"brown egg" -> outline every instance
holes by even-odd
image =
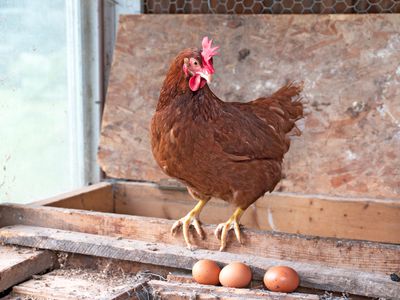
[[[219,279],[222,285],[226,287],[230,287],[239,288],[247,287],[250,283],[252,278],[252,274],[250,268],[246,265],[240,262],[233,262],[224,267],[221,271],[219,275]]]
[[[220,268],[215,261],[209,260],[198,260],[200,261],[196,262],[192,269],[192,275],[194,279],[197,283],[211,285],[218,285],[219,283],[219,275],[221,270]]]
[[[284,266],[275,266],[268,269],[264,276],[263,280],[265,285],[269,290],[277,292],[292,292],[298,287],[300,280],[298,275],[296,271],[290,267]]]

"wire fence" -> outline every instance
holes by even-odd
[[[400,0],[241,0],[237,1],[231,0],[169,0],[144,0],[144,9],[145,13],[154,14],[221,14],[328,14],[357,13],[361,14],[370,13],[400,13]]]

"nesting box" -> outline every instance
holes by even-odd
[[[43,262],[41,267],[20,270],[17,263],[0,269],[0,279],[7,275],[10,280],[1,282],[0,288],[4,290],[14,285],[13,292],[17,295],[50,295],[60,298],[70,291],[65,284],[71,277],[81,279],[93,288],[86,293],[94,299],[103,286],[109,300],[133,297],[145,289],[162,298],[186,299],[195,293],[200,299],[232,299],[316,299],[325,292],[344,293],[369,297],[400,298],[400,283],[395,280],[400,267],[400,129],[399,125],[400,111],[400,37],[400,20],[397,15],[253,16],[197,15],[173,16],[127,15],[121,17],[103,117],[98,160],[107,177],[103,182],[63,195],[26,205],[0,204],[0,239],[3,243],[46,250],[34,250],[18,260],[19,264],[31,259]],[[293,140],[284,162],[284,178],[274,193],[266,195],[248,209],[242,219],[244,245],[238,244],[232,232],[229,236],[226,252],[218,252],[219,242],[213,235],[215,224],[226,221],[233,211],[228,204],[215,198],[206,205],[201,215],[206,236],[203,241],[193,234],[192,239],[198,250],[187,250],[182,235],[170,236],[172,221],[184,216],[196,204],[182,185],[163,174],[154,161],[150,149],[149,124],[157,101],[161,84],[171,60],[181,49],[198,45],[205,34],[221,46],[220,55],[215,60],[216,77],[211,88],[225,101],[248,101],[271,93],[291,79],[305,81],[304,97],[309,103],[302,136]],[[233,261],[243,261],[252,268],[253,282],[250,289],[234,289],[199,285],[193,282],[188,273],[195,262],[203,258],[212,259],[223,265]],[[266,268],[280,264],[291,266],[298,271],[301,281],[299,291],[290,295],[268,292],[260,284]],[[42,277],[45,283],[39,289],[30,281],[17,285],[31,274],[56,269]],[[111,284],[107,285],[92,273],[107,266],[111,271]],[[2,251],[9,257],[17,255],[15,249],[5,247]],[[153,275],[133,275],[140,270],[151,270]],[[64,265],[73,266],[74,272],[64,269]]]

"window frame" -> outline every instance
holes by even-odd
[[[73,176],[72,181],[75,186],[83,186],[98,182],[106,177],[97,164],[97,150],[99,142],[101,122],[101,117],[104,106],[108,80],[112,61],[112,56],[118,24],[118,18],[119,14],[138,13],[143,12],[143,1],[137,0],[96,0],[92,1],[66,0],[67,27],[68,101],[70,119],[69,123],[70,149],[72,156],[70,163]]]
[[[69,121],[69,134],[71,159],[70,162],[71,173],[74,178],[70,178],[74,186],[83,186],[100,181],[100,170],[96,164],[96,156],[99,133],[101,104],[103,97],[103,88],[101,58],[102,49],[101,42],[101,20],[99,12],[101,1],[90,1],[70,0],[65,2],[66,7],[67,49],[68,97]]]

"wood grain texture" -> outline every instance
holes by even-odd
[[[242,289],[219,287],[204,285],[193,283],[171,282],[156,280],[149,281],[149,284],[155,293],[164,296],[168,296],[164,299],[169,299],[168,295],[179,295],[178,299],[190,299],[189,297],[195,297],[191,299],[215,299],[225,300],[232,299],[247,299],[251,300],[255,299],[276,300],[302,300],[300,299],[309,300],[320,300],[317,295],[294,293],[286,294],[288,293],[279,293],[262,290]]]
[[[362,241],[314,237],[248,229],[244,229],[241,234],[246,246],[242,246],[235,240],[233,232],[230,232],[227,248],[228,252],[247,255],[254,255],[276,259],[282,259],[301,262],[317,263],[333,267],[349,268],[371,272],[379,272],[387,275],[393,272],[397,272],[400,264],[400,245],[377,243]],[[174,221],[146,217],[111,214],[49,207],[27,207],[20,205],[0,205],[0,226],[19,225],[40,226],[44,227],[117,237],[125,237],[150,243],[157,242],[173,245],[184,246],[185,244],[181,235],[172,236],[168,233]],[[193,244],[203,249],[215,250],[219,249],[220,244],[214,235],[215,226],[204,225],[205,237],[203,241],[195,235],[192,236]]]
[[[90,269],[59,269],[35,278],[14,287],[11,294],[15,296],[29,297],[33,299],[37,299],[50,300],[54,299],[61,300],[74,300],[78,299],[97,300],[97,299],[118,300],[139,299],[135,294],[135,289],[143,283],[137,280],[134,274],[109,274]]]
[[[400,36],[400,20],[397,15],[315,15],[277,16],[262,15],[252,16],[199,15],[177,16],[165,15],[121,16],[101,133],[101,140],[98,158],[103,169],[110,177],[159,182],[168,179],[155,164],[150,150],[149,135],[149,125],[164,77],[171,59],[183,48],[199,46],[202,36],[209,35],[221,48],[221,55],[214,60],[216,71],[215,80],[212,86],[213,91],[223,99],[229,101],[247,101],[273,92],[288,80],[305,80],[304,96],[310,103],[311,112],[306,118],[303,136],[294,140],[284,163],[285,178],[277,189],[286,192],[391,198],[400,199],[400,158],[398,151],[400,144],[400,107],[398,103],[400,95]],[[247,57],[240,56],[239,52],[246,49],[250,51]]]
[[[86,255],[81,255],[77,253],[70,253],[62,252],[62,256],[65,257],[65,261],[63,263],[63,268],[84,269],[89,269],[96,270],[100,272],[119,273],[125,274],[147,273],[150,275],[154,275],[153,278],[158,279],[163,279],[173,272],[176,272],[177,269],[164,266],[157,265],[151,264],[145,264],[141,262],[136,262],[110,258],[106,257],[101,257]],[[152,276],[146,276],[150,278]]]
[[[273,193],[265,196],[259,200],[247,210],[241,219],[241,223],[250,228],[325,237],[333,237],[395,243],[400,243],[400,202],[395,200],[383,200],[363,198],[350,198],[307,195],[300,195],[284,193]],[[185,190],[161,189],[155,184],[145,183],[134,183],[120,182],[114,184],[115,212],[118,213],[170,219],[175,220],[181,218],[194,207],[197,202],[191,198]],[[234,211],[234,207],[230,207],[226,202],[218,200],[211,200],[204,208],[201,214],[201,220],[207,224],[218,224],[227,220]]]
[[[42,200],[33,202],[28,205],[32,205],[30,206],[47,205],[57,207],[65,207],[78,209],[93,210],[104,212],[112,212],[114,208],[112,184],[105,182],[99,183],[84,187],[79,189]]]
[[[300,286],[338,292],[346,292],[358,295],[374,297],[400,297],[400,289],[398,289],[398,283],[391,281],[388,275],[376,273],[359,271],[352,269],[344,269],[322,266],[324,265],[272,259],[251,255],[241,255],[216,251],[202,250],[191,251],[185,247],[156,243],[152,243],[128,239],[117,239],[112,237],[89,234],[39,227],[17,225],[0,229],[0,241],[6,243],[82,254],[128,260],[190,270],[195,262],[200,259],[212,259],[222,265],[237,261],[245,262],[252,270],[253,278],[259,280],[263,277],[265,270],[274,265],[286,265],[296,269],[301,279]]]
[[[167,275],[167,278],[166,278],[168,282],[185,283],[196,283],[196,282],[192,276],[192,274],[190,273],[180,273],[175,271]],[[251,284],[250,285],[251,287]]]
[[[31,277],[31,276],[42,272],[53,267],[55,260],[55,255],[49,251],[45,251],[25,248],[0,245],[0,292],[1,292]]]
[[[190,271],[184,271],[178,270],[180,271],[174,271],[170,273],[166,276],[167,282],[184,283],[196,283],[196,282],[192,276],[192,272]],[[296,292],[308,295],[322,295],[324,292],[320,290],[315,289],[311,288],[299,287],[296,290]],[[248,288],[258,290],[263,289],[265,288],[264,284],[262,280],[256,280],[252,279]],[[352,299],[357,300],[364,300],[364,296],[357,296],[351,295]],[[333,300],[340,300],[338,299],[330,299]]]

